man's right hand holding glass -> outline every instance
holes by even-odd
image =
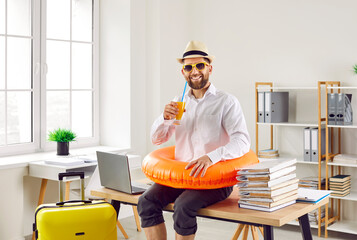
[[[166,120],[170,120],[175,119],[175,118],[179,111],[178,109],[178,105],[177,102],[171,101],[169,104],[165,105],[164,114],[163,112],[164,116],[165,121]]]

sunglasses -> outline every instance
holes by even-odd
[[[205,69],[206,65],[208,65],[208,64],[204,62],[200,62],[200,63],[193,64],[189,64],[183,65],[183,70],[188,73],[192,71],[194,67],[199,71],[201,71]]]

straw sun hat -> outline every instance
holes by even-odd
[[[203,57],[209,59],[210,63],[212,63],[212,62],[215,57],[209,54],[208,50],[204,43],[199,41],[190,41],[187,45],[182,57],[183,58],[177,58],[177,61],[182,64],[183,64],[183,60],[189,58],[194,58]]]

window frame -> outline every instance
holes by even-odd
[[[31,6],[32,54],[32,102],[32,142],[1,146],[0,149],[0,157],[4,156],[47,151],[52,151],[56,149],[56,143],[47,141],[47,134],[46,129],[47,124],[46,119],[46,76],[47,72],[46,57],[46,5],[47,1],[35,0],[31,0]],[[93,25],[92,54],[93,61],[92,68],[92,77],[93,83],[92,90],[92,99],[93,137],[79,138],[71,144],[71,148],[86,147],[99,145],[99,0],[93,0],[93,14],[92,21]],[[5,37],[6,33],[7,23],[5,29]],[[5,121],[5,127],[7,127],[6,120]],[[73,91],[71,88],[69,91]],[[5,2],[6,10],[7,7]]]

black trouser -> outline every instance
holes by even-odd
[[[141,223],[143,228],[153,226],[164,222],[162,211],[163,208],[170,203],[174,203],[174,212],[173,216],[174,224],[174,228],[177,233],[184,236],[188,235],[195,234],[197,230],[197,224],[196,220],[197,212],[200,209],[208,206],[225,199],[231,194],[233,187],[229,187],[217,189],[198,190],[192,189],[178,189],[157,184],[153,184],[139,199],[138,206],[138,212],[141,218]]]

